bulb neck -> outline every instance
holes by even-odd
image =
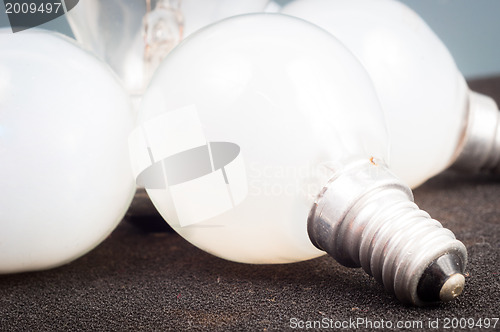
[[[457,157],[452,167],[458,170],[470,172],[478,172],[483,171],[495,173],[500,173],[500,113],[494,100],[488,96],[471,91],[469,93],[469,106],[467,123],[461,143],[459,145]]]
[[[450,289],[450,282],[446,283],[450,276],[455,274],[463,275],[467,257],[465,246],[457,240],[450,230],[443,228],[441,224],[419,208],[413,201],[411,190],[392,174],[385,165],[369,161],[357,162],[338,172],[325,186],[314,204],[308,219],[308,234],[313,244],[320,249],[326,251],[340,263],[349,267],[361,267],[381,283],[402,302],[421,305],[439,301],[439,295],[426,293],[441,289],[446,284]],[[439,269],[435,268],[429,272],[429,267],[441,264],[439,258],[446,255],[452,255],[460,263],[441,275],[435,275]],[[420,281],[425,277],[425,282]]]

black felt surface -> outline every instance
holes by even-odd
[[[469,257],[464,295],[454,302],[429,308],[405,307],[360,269],[345,269],[328,256],[295,264],[255,266],[228,262],[200,251],[174,233],[147,233],[140,231],[131,223],[125,221],[94,251],[70,264],[48,271],[0,276],[0,331],[114,330],[118,331],[157,330],[169,330],[178,331],[190,328],[198,330],[242,330],[257,331],[290,329],[290,319],[344,321],[366,319],[373,323],[390,321],[396,331],[398,321],[420,321],[425,329],[431,321],[439,320],[440,330],[451,331],[443,326],[446,318],[473,319],[499,317],[500,299],[500,177],[468,176],[447,171],[426,183],[414,192],[416,203],[453,231],[467,246]],[[471,82],[471,86],[478,90],[500,97],[500,79]],[[494,329],[470,329],[486,331],[500,330],[500,321]],[[357,330],[371,330],[361,328],[367,325],[360,325]]]

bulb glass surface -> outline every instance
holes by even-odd
[[[333,173],[352,160],[375,157],[382,161],[387,155],[387,138],[383,116],[370,80],[361,65],[345,47],[328,33],[302,20],[278,14],[256,14],[234,17],[202,29],[188,38],[169,54],[157,71],[143,99],[140,114],[141,126],[137,134],[148,143],[150,160],[160,167],[161,179],[168,185],[166,190],[154,183],[144,186],[159,212],[179,234],[200,248],[223,258],[246,263],[283,263],[304,260],[324,254],[310,242],[307,233],[307,219],[314,200]],[[208,170],[203,171],[204,159],[195,157],[197,149],[207,151]],[[186,173],[182,182],[176,174],[180,169]],[[163,120],[169,128],[162,127]]]
[[[78,41],[104,61],[108,63],[118,75],[129,92],[133,94],[142,94],[149,81],[150,75],[156,67],[156,63],[184,37],[204,26],[230,16],[246,13],[263,11],[269,1],[265,0],[149,0],[86,0],[81,2],[67,14],[68,20]],[[145,22],[152,25],[157,24],[158,29],[145,35]],[[158,38],[167,40],[167,46],[157,49],[154,40]],[[159,54],[151,56],[146,53],[151,51]],[[150,15],[145,19],[149,5]]]
[[[382,106],[386,114],[391,142],[391,152],[389,163],[392,171],[411,187],[415,187],[450,165],[456,155],[459,144],[464,133],[467,109],[468,89],[450,54],[444,45],[421,18],[409,8],[397,1],[389,0],[296,0],[284,7],[282,13],[302,18],[325,29],[334,35],[350,49],[364,65],[373,81]]]
[[[126,141],[133,124],[133,114],[128,96],[112,72],[95,57],[84,51],[69,39],[51,32],[31,30],[16,34],[4,29],[0,34],[0,155],[0,273],[6,273],[45,269],[64,264],[86,253],[105,239],[123,217],[130,203],[135,189]]]

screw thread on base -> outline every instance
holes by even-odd
[[[467,123],[458,152],[456,159],[453,164],[453,168],[464,171],[473,172],[485,171],[500,174],[500,113],[494,100],[488,96],[471,91],[469,93],[469,106]]]
[[[455,238],[454,234],[419,208],[413,201],[411,190],[390,173],[384,165],[377,165],[363,161],[341,171],[326,185],[315,203],[308,220],[308,230],[310,238],[317,247],[327,252],[343,265],[351,267],[361,267],[381,283],[402,302],[420,305],[456,297],[447,293],[454,292],[458,294],[459,285],[454,288],[450,286],[451,280],[446,286],[453,288],[440,297],[439,293],[448,279],[454,274],[463,274],[466,261],[466,250],[463,244]],[[450,269],[441,269],[427,270],[433,263],[440,265],[449,263],[449,259],[435,262],[445,255],[456,259],[459,263]],[[426,273],[431,275],[426,277],[425,282],[420,281]],[[439,275],[433,270],[446,272]]]

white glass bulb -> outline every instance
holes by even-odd
[[[129,161],[127,138],[133,125],[133,114],[128,96],[111,71],[96,58],[84,51],[68,38],[49,32],[31,30],[15,34],[5,29],[0,31],[0,172],[0,274],[45,269],[61,265],[77,258],[89,251],[105,239],[123,217],[136,189]]]
[[[328,34],[311,26],[287,17],[275,17],[271,20],[249,16],[223,22],[198,34],[195,38],[186,41],[168,57],[159,69],[144,97],[140,115],[140,123],[157,122],[156,117],[162,114],[172,114],[172,126],[178,126],[185,114],[192,113],[194,124],[192,130],[200,139],[185,147],[181,134],[187,130],[173,128],[166,133],[177,153],[211,142],[228,142],[236,144],[241,150],[236,161],[248,178],[242,188],[244,200],[228,212],[199,222],[190,227],[183,227],[175,208],[167,204],[172,200],[163,196],[166,192],[146,189],[156,206],[172,227],[194,244],[218,256],[232,260],[253,263],[280,263],[304,260],[323,254],[310,243],[306,229],[306,221],[313,201],[330,175],[325,163],[345,164],[351,159],[385,158],[387,147],[384,119],[369,79],[355,58]],[[213,204],[209,195],[200,197],[209,206]],[[208,39],[211,48],[203,49]],[[286,41],[276,42],[279,35]],[[326,61],[330,55],[336,61]],[[197,206],[194,197],[190,205]]]
[[[141,95],[149,82],[151,76],[163,57],[185,37],[204,26],[230,16],[246,13],[263,11],[269,0],[117,0],[86,0],[80,2],[75,8],[68,13],[67,17],[76,39],[101,59],[109,64],[121,79],[129,92],[134,95]]]
[[[296,0],[282,8],[281,12],[304,19],[325,29],[337,37],[360,59],[372,78],[383,109],[386,113],[391,141],[390,165],[393,172],[413,188],[451,165],[458,156],[461,164],[469,168],[500,168],[500,132],[496,130],[499,121],[497,107],[491,98],[470,92],[447,49],[421,18],[409,8],[397,1],[389,0]]]
[[[362,266],[406,302],[422,304],[416,294],[418,281],[430,263],[445,253],[455,253],[465,265],[465,248],[451,233],[415,206],[408,188],[402,185],[385,167],[388,144],[383,115],[368,75],[352,54],[330,34],[305,21],[279,14],[256,14],[230,18],[198,31],[173,50],[158,69],[142,101],[139,125],[129,139],[138,183],[143,185],[160,213],[178,233],[195,245],[215,255],[234,261],[250,263],[288,263],[317,257],[326,251],[346,266]],[[415,252],[415,259],[402,258],[398,252]],[[367,230],[364,238],[374,241],[369,244],[360,243],[362,230]],[[391,270],[376,270],[385,265],[399,268]],[[380,235],[376,237],[370,232],[378,230]],[[371,259],[377,259],[379,263],[370,265]],[[394,235],[401,241],[389,241]],[[378,250],[385,247],[389,253]]]

